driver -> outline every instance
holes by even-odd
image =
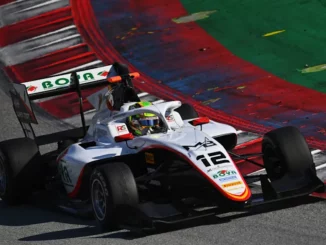
[[[139,136],[150,134],[155,132],[160,129],[159,120],[160,122],[159,117],[154,114],[150,113],[141,113],[143,114],[139,114],[132,116],[130,116],[127,120],[127,124],[129,129],[134,135]],[[147,101],[140,101],[142,102],[138,102],[130,107],[129,109],[144,107],[152,105],[152,103]]]

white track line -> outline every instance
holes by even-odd
[[[56,40],[40,45],[27,50],[26,51],[28,52],[37,50],[42,49],[44,49],[48,47],[53,46],[56,44],[63,43],[61,42],[67,41],[73,39],[81,38],[80,34],[75,34],[73,35],[72,35]],[[73,46],[75,46],[79,43],[75,43],[77,44]]]
[[[61,0],[51,0],[49,1],[35,5],[31,6],[32,7],[25,8],[16,12],[12,13],[15,14],[20,13],[33,10],[34,9],[35,9],[49,5],[50,5],[57,2],[61,2]]]
[[[318,149],[316,150],[311,151],[311,154],[314,155],[319,153],[322,152],[322,151]]]
[[[22,2],[27,1],[25,0],[15,0],[17,1],[6,3],[8,4],[2,5],[4,6],[8,6],[16,4]]]
[[[14,1],[8,4],[0,6],[0,28],[9,25],[40,15],[51,11],[57,9],[69,6],[69,0],[25,0],[23,1]]]
[[[96,61],[92,61],[94,62],[87,63],[83,65],[73,68],[67,70],[54,74],[54,76],[63,74],[72,72],[78,70],[83,69],[89,67],[95,68],[93,67],[97,65],[103,64],[103,66],[104,66],[103,62],[99,60]]]
[[[76,25],[71,25],[64,27],[51,32],[45,33],[46,34],[41,34],[41,35],[30,38],[23,41],[21,42],[26,42],[36,40],[34,39],[39,39],[52,35],[57,34],[62,32],[73,31],[73,33],[79,34],[77,29]]]
[[[326,167],[326,163],[322,164],[316,167],[316,170],[319,170],[325,167]]]
[[[5,66],[11,66],[23,63],[35,59],[53,52],[61,50],[65,48],[71,47],[82,43],[82,39],[75,26],[71,25],[72,26],[67,27],[35,37],[0,48],[0,59]]]

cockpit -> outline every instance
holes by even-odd
[[[152,134],[165,133],[170,130],[174,130],[182,127],[184,123],[179,113],[173,110],[181,105],[181,102],[177,101],[164,102],[157,104],[153,104],[149,102],[144,101],[140,102],[125,103],[120,109],[121,110],[107,116],[103,115],[97,121],[94,126],[93,137],[100,141],[110,142],[114,143],[114,137],[130,134],[130,132],[135,137],[137,137]]]

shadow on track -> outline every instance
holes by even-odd
[[[197,222],[193,222],[183,225],[179,225],[168,227],[162,227],[154,233],[148,234],[142,234],[144,235],[161,234],[172,231],[202,226],[209,225],[216,225],[224,223],[231,222],[234,220],[246,217],[275,211],[282,210],[299,206],[303,205],[316,203],[322,201],[322,199],[315,197],[309,196],[307,197],[303,197],[285,201],[281,201],[278,203],[272,203],[259,206],[255,207],[248,211],[234,214],[228,214],[224,217],[219,217],[215,216],[205,221],[199,223]],[[139,237],[139,233],[134,234],[133,232],[120,231],[115,233],[110,234],[97,237],[98,238],[118,238],[131,240],[132,239],[136,239]]]
[[[81,226],[80,228],[68,229],[46,233],[44,233],[33,236],[25,237],[18,240],[22,241],[38,241],[55,240],[73,238],[83,237],[100,234],[98,229],[95,226],[95,221],[72,216],[61,211],[50,208],[38,207],[28,204],[19,206],[11,207],[6,206],[0,199],[0,226],[17,226],[17,227],[33,225],[42,224],[53,222],[61,224],[67,224]]]
[[[259,214],[265,213],[296,207],[301,205],[310,204],[322,201],[322,199],[314,197],[309,196],[303,198],[284,201],[278,203],[268,204],[256,207],[247,212],[238,213],[234,214],[234,213],[224,217],[213,217],[207,220],[200,222],[194,222],[183,225],[180,225],[168,227],[163,227],[159,228],[156,232],[150,233],[141,233],[124,230],[121,230],[104,234],[100,232],[98,228],[94,226],[94,223],[84,223],[84,225],[88,225],[88,227],[85,227],[69,229],[40,234],[19,239],[21,241],[37,241],[56,240],[92,236],[96,239],[101,238],[99,239],[107,238],[129,240],[135,240],[142,237],[147,236],[166,233],[167,232],[201,226],[210,225],[217,225],[222,223],[231,222],[236,219],[242,218]],[[68,222],[72,220],[67,217],[61,216],[61,217],[56,214],[51,214],[55,216],[58,222]],[[46,218],[48,222],[51,217],[42,217],[37,218],[31,218],[30,221],[34,219],[39,219],[38,222]],[[0,211],[0,217],[2,214]],[[32,216],[34,214],[29,214]]]
[[[90,224],[94,225],[93,221],[85,219],[77,218],[59,211],[52,208],[46,208],[29,204],[19,205],[20,206],[9,207],[4,204],[0,198],[0,226],[24,226],[52,222],[81,225],[90,225]]]
[[[82,227],[80,228],[76,228],[63,230],[40,234],[19,239],[19,241],[46,241],[59,240],[63,240],[73,238],[89,237],[90,236],[97,235],[101,232],[95,227]]]

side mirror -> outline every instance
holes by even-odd
[[[134,139],[134,135],[131,133],[127,133],[129,134],[125,134],[117,136],[113,139],[115,139],[115,142],[121,142],[130,140]]]
[[[190,123],[194,126],[196,126],[206,124],[210,122],[210,119],[207,117],[200,117],[192,121],[189,121],[189,123]]]

